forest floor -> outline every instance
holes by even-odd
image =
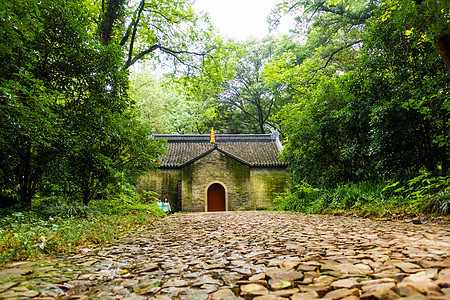
[[[225,212],[221,213],[201,213],[175,214],[128,234],[109,244],[80,249],[77,253],[50,259],[9,263],[0,272],[0,298],[73,299],[302,299],[324,298],[333,299],[395,299],[399,298],[418,299],[450,299],[450,227],[433,224],[418,224],[370,220],[352,217],[320,216],[265,212]]]

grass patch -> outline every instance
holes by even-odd
[[[36,204],[31,210],[23,211],[1,211],[0,230],[0,265],[11,261],[35,259],[58,254],[72,252],[81,247],[112,241],[127,232],[132,231],[153,222],[157,218],[166,215],[154,204],[145,204],[137,202],[127,203],[119,199],[115,201],[95,201],[88,206],[75,203],[71,204],[55,199],[44,199]]]

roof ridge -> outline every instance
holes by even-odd
[[[272,134],[215,134],[215,139],[216,143],[237,142],[273,142],[275,141]],[[210,143],[210,135],[208,134],[158,134],[151,137],[159,140],[161,138],[166,139],[170,143]]]

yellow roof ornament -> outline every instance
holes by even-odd
[[[213,144],[215,143],[215,137],[213,127],[211,128],[210,143]]]

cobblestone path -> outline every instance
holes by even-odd
[[[176,214],[156,223],[152,226],[129,234],[113,243],[89,249],[82,249],[75,255],[58,259],[14,263],[0,271],[0,298],[69,299],[308,299],[318,298],[339,299],[450,299],[450,230],[449,226],[425,225],[370,221],[365,219],[327,216],[310,216],[262,212],[226,212],[214,213]]]

